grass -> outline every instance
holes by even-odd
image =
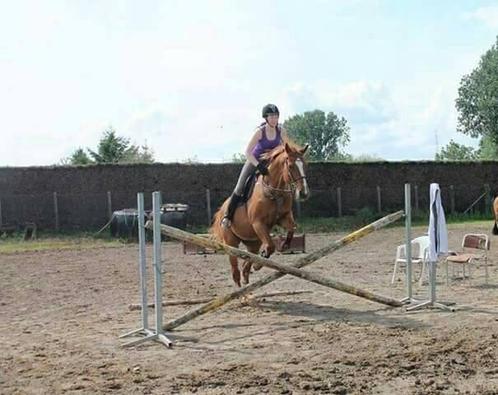
[[[24,241],[22,232],[8,237],[0,236],[0,255],[4,254],[35,251],[73,249],[88,249],[101,247],[112,248],[123,246],[127,241],[112,238],[106,233],[98,236],[90,232],[75,231],[58,233],[47,231],[38,232],[38,239],[30,241]],[[355,216],[329,217],[302,217],[297,219],[298,228],[296,232],[307,233],[348,232],[363,227],[387,214],[388,213],[378,214],[367,208],[358,211]],[[448,224],[460,224],[464,226],[489,226],[490,231],[494,220],[488,215],[478,214],[449,214],[446,218]],[[412,216],[412,226],[428,226],[428,213],[422,212]],[[193,233],[207,233],[208,226],[195,226],[186,230]],[[404,220],[402,219],[388,226],[393,227],[404,227]],[[275,229],[275,233],[284,233],[284,229]]]
[[[353,216],[333,217],[305,217],[297,219],[298,227],[298,232],[313,233],[342,232],[345,231],[353,231],[369,224],[389,213],[377,214],[367,209],[359,210],[357,214]],[[479,214],[451,214],[446,217],[447,224],[461,224],[462,226],[477,225],[482,225],[487,226],[491,229],[493,224],[493,220],[489,215]],[[428,213],[420,213],[412,216],[412,226],[428,226],[429,220],[429,214]],[[405,223],[404,218],[388,226],[391,227],[404,227]]]
[[[57,234],[53,232],[39,232],[36,240],[23,241],[23,233],[16,233],[8,237],[4,236],[0,237],[0,255],[13,253],[39,251],[73,249],[90,249],[100,247],[118,247],[123,245],[123,241],[106,237],[95,238],[93,234],[86,232],[75,231],[71,232],[65,232]]]

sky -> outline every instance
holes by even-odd
[[[461,78],[477,66],[482,55],[495,44],[498,33],[498,5],[496,1],[444,0],[275,0],[271,1],[241,0],[45,1],[0,1],[0,166],[40,166],[56,164],[80,147],[95,149],[104,130],[110,126],[133,143],[151,147],[158,162],[181,162],[189,160],[216,163],[229,161],[235,154],[243,152],[261,118],[261,109],[267,102],[279,105],[282,121],[296,114],[318,109],[345,117],[350,127],[350,142],[344,150],[353,155],[368,155],[390,160],[429,160],[452,139],[462,144],[477,146],[477,141],[456,131],[457,115],[455,103]]]

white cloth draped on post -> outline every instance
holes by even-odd
[[[448,240],[445,216],[443,207],[441,203],[440,189],[438,183],[430,183],[430,210],[428,234],[429,234],[429,252],[428,263],[429,271],[430,299],[414,306],[407,308],[407,311],[412,311],[424,308],[438,308],[453,311],[455,309],[444,304],[436,302],[436,271],[438,256],[448,252]]]
[[[446,223],[444,209],[441,202],[441,196],[439,184],[435,183],[430,183],[430,213],[428,233],[430,242],[429,245],[429,262],[437,262],[439,254],[448,253],[448,240]]]

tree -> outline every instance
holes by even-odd
[[[497,160],[498,158],[498,145],[494,143],[492,139],[488,136],[483,136],[479,142],[479,150],[478,148],[479,159],[484,160]]]
[[[90,149],[88,149],[90,155],[96,163],[117,163],[123,161],[126,157],[129,144],[129,139],[121,136],[117,136],[116,132],[112,126],[110,126],[105,130],[101,139],[98,145],[97,152]]]
[[[153,150],[146,145],[142,145],[141,147],[134,145],[130,145],[127,149],[123,158],[120,162],[133,163],[153,163],[154,159]]]
[[[310,160],[328,160],[341,159],[344,154],[339,150],[349,142],[349,127],[345,118],[340,118],[332,112],[326,114],[320,110],[306,112],[301,115],[296,115],[288,119],[284,123],[284,127],[287,129],[289,137],[302,145],[309,144],[308,152]]]
[[[181,161],[181,163],[188,164],[199,164],[200,162],[197,156],[197,155],[192,156],[194,157],[190,157],[185,159]]]
[[[96,151],[86,148],[88,155],[82,147],[77,149],[67,158],[61,159],[61,164],[66,165],[83,165],[99,163],[154,163],[154,155],[153,150],[146,145],[138,146],[130,143],[129,139],[118,135],[113,127],[109,126],[104,132],[100,140]]]
[[[60,164],[67,165],[88,165],[93,163],[92,159],[89,157],[83,148],[80,147],[74,151],[69,157],[62,160]]]
[[[461,79],[456,102],[456,107],[459,113],[457,130],[472,137],[486,137],[490,138],[494,145],[498,145],[498,37],[496,42],[481,58],[479,64],[470,74],[466,75]]]
[[[375,154],[361,154],[356,156],[349,155],[349,158],[347,158],[348,163],[349,162],[358,162],[362,163],[367,162],[379,162],[384,161],[386,160],[380,157]]]
[[[245,163],[247,159],[245,154],[237,153],[236,153],[232,155],[231,162],[234,163]]]
[[[446,161],[448,160],[453,161],[457,161],[474,160],[479,159],[479,150],[475,150],[474,148],[457,143],[452,140],[444,147],[440,149],[442,150],[435,155],[435,160],[442,161]]]
[[[99,142],[96,152],[90,149],[87,150],[95,163],[154,163],[153,152],[146,144],[140,147],[132,144],[130,144],[130,140],[122,136],[118,136],[114,128],[110,126],[103,132],[103,136]]]

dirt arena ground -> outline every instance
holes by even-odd
[[[498,389],[498,246],[494,237],[489,255],[490,280],[486,286],[483,267],[475,267],[471,282],[456,278],[448,288],[442,269],[438,277],[438,299],[456,302],[457,312],[430,310],[408,313],[400,308],[395,309],[286,276],[259,291],[309,290],[313,292],[298,295],[275,297],[245,305],[236,300],[215,313],[205,315],[182,326],[170,334],[175,343],[172,350],[153,342],[125,350],[119,335],[140,326],[140,312],[128,309],[130,304],[139,302],[137,246],[21,253],[0,256],[0,394],[99,394],[103,393],[140,394],[204,393],[211,394],[288,394],[317,393],[348,394],[368,393],[405,394],[497,394]],[[396,245],[403,243],[404,229],[399,227],[377,232],[318,261],[307,269],[389,296],[400,298],[405,297],[405,284],[401,276],[393,287],[390,282]],[[226,255],[184,256],[179,242],[163,243],[165,264],[164,299],[185,299],[213,296],[233,290]],[[464,232],[490,232],[492,223],[485,227],[449,226],[450,247],[457,250]],[[343,234],[307,235],[307,249],[313,251]],[[165,322],[192,308],[187,306],[165,307]],[[424,298],[428,289],[414,284],[414,292]],[[288,263],[300,256],[278,256],[274,259]],[[425,228],[413,228],[414,237],[424,233]],[[269,268],[253,274],[253,280],[268,272]]]

